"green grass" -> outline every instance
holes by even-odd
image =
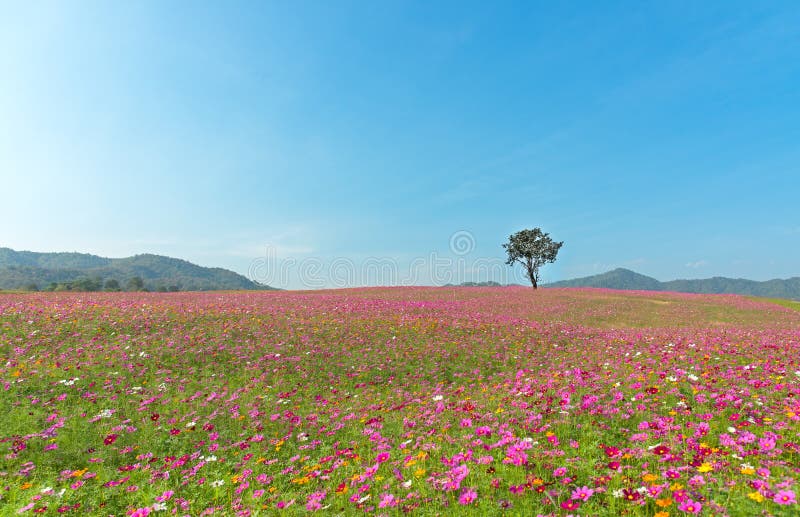
[[[800,310],[800,301],[791,300],[775,298],[764,298],[750,297],[755,300],[765,301],[783,306],[792,309],[796,310]]]

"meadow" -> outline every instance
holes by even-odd
[[[369,288],[319,292],[93,293],[0,294],[0,515],[303,515],[314,511],[332,515],[627,515],[631,516],[730,515],[800,515],[800,310],[746,297],[563,289],[495,288]]]

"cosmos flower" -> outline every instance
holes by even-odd
[[[594,490],[585,486],[576,489],[572,492],[571,497],[572,499],[577,500],[586,501],[594,494]]]
[[[702,509],[701,503],[693,501],[689,499],[679,504],[678,509],[686,513],[695,514],[699,514]]]
[[[460,495],[458,499],[459,503],[463,505],[468,505],[474,502],[477,498],[477,492],[472,489],[465,489]]]
[[[782,505],[792,505],[797,503],[796,497],[795,493],[791,490],[781,490],[774,494],[773,501]]]

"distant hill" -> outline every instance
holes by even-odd
[[[668,291],[709,294],[737,294],[764,297],[795,299],[800,299],[800,277],[762,281],[716,277],[707,279],[677,280],[662,282],[650,277],[623,268],[619,268],[608,272],[592,276],[546,284],[544,287],[590,287],[629,290]]]
[[[459,284],[455,284],[449,283],[443,285],[443,287],[499,287],[504,284],[494,281],[483,281],[481,282],[463,282]]]
[[[155,291],[218,290],[242,290],[271,289],[227,269],[202,267],[184,260],[151,254],[143,254],[125,258],[107,258],[81,253],[41,253],[0,248],[0,289],[18,289],[99,290],[111,285],[107,290],[125,289],[137,284],[138,288]],[[141,283],[136,282],[136,278],[141,279]]]

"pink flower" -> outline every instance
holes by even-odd
[[[687,499],[681,503],[678,507],[678,509],[686,513],[699,514],[702,508],[701,503],[690,500],[692,499]]]
[[[791,490],[781,490],[774,495],[773,501],[779,504],[786,505],[796,504],[797,502],[795,493]]]
[[[376,458],[376,462],[378,463],[382,463],[386,461],[390,458],[390,454],[387,452],[381,452]]]
[[[554,477],[561,477],[567,474],[567,469],[564,467],[558,467],[560,468],[556,468],[553,472]]]
[[[174,491],[168,490],[161,495],[156,497],[155,500],[158,502],[165,502],[169,500],[174,494]]]
[[[765,437],[758,440],[758,443],[761,450],[766,451],[774,449],[776,444],[774,439],[768,438]]]
[[[465,505],[469,505],[477,499],[477,493],[472,489],[465,489],[461,494],[458,500],[460,504]]]
[[[380,501],[378,505],[379,508],[393,507],[398,504],[397,499],[391,494],[387,493],[382,496]]]
[[[564,501],[560,504],[561,508],[567,510],[571,511],[576,510],[580,507],[581,503],[575,500],[568,500]]]
[[[584,486],[579,488],[578,488],[572,492],[571,497],[572,499],[577,500],[586,501],[594,494],[594,490]]]
[[[139,508],[133,511],[130,515],[130,517],[144,517],[148,516],[151,512],[151,508],[149,507],[142,507],[144,508]]]

